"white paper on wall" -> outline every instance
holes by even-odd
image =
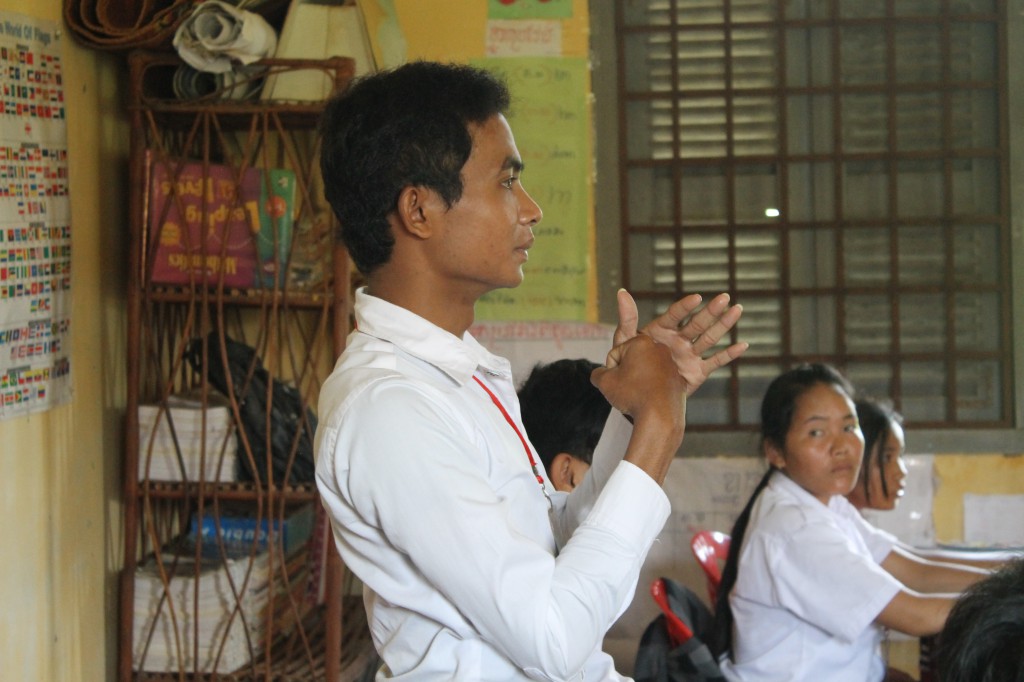
[[[963,495],[964,511],[964,540],[967,545],[995,547],[1024,547],[1024,494],[985,495],[968,493]]]

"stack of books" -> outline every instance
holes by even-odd
[[[162,552],[159,561],[154,555],[136,569],[133,628],[133,668],[140,671],[209,673],[234,671],[246,665],[263,651],[266,642],[286,635],[308,612],[309,606],[303,598],[308,579],[308,559],[304,549],[285,559],[272,550],[251,555],[242,552],[227,556],[204,545],[197,562],[194,546],[182,541],[175,550]]]
[[[139,441],[138,480],[228,482],[236,480],[238,443],[227,398],[210,391],[205,408],[199,396],[194,394],[170,396],[164,405],[140,405],[138,409]]]

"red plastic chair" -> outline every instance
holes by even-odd
[[[664,579],[660,578],[653,581],[651,588],[651,594],[655,602],[664,615],[666,628],[669,636],[671,647],[675,648],[684,643],[693,637],[693,631],[672,608],[670,604]]]
[[[730,535],[716,531],[700,531],[694,535],[691,541],[691,549],[699,564],[705,573],[710,602],[713,606],[716,602],[718,587],[721,581],[721,570],[727,558],[730,544]]]

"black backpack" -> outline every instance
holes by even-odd
[[[705,638],[710,635],[713,616],[707,606],[686,586],[667,578],[660,578],[651,588],[663,612],[651,622],[642,635],[634,667],[634,678],[636,682],[724,682],[718,663],[705,642]]]
[[[212,332],[207,337],[207,380],[220,392],[235,399],[238,404],[240,419],[238,480],[268,482],[268,445],[270,450],[270,468],[274,484],[312,482],[314,478],[313,436],[318,421],[309,406],[304,407],[299,390],[270,377],[255,350],[246,344],[225,337],[228,372],[223,365],[218,335]],[[185,350],[185,357],[196,372],[203,373],[202,339],[193,339]],[[270,400],[270,438],[267,437],[267,404]],[[252,461],[246,453],[246,440],[252,455]],[[287,464],[292,459],[290,470]]]

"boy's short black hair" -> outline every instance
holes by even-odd
[[[954,606],[939,637],[937,658],[938,678],[944,682],[1024,682],[1024,556],[1011,561],[992,575],[968,588]]]
[[[529,437],[548,471],[553,458],[563,451],[590,464],[595,449],[612,406],[591,382],[590,377],[594,369],[600,365],[585,359],[563,359],[546,364],[537,364],[518,391],[523,422]]]

